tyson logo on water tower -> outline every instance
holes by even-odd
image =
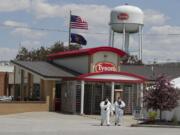
[[[117,18],[119,19],[117,20],[128,20],[129,16],[127,13],[122,13],[118,14]]]
[[[95,64],[94,69],[95,72],[100,72],[113,71],[117,71],[117,69],[115,65],[113,63],[109,62],[99,62]]]

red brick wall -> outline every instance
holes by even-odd
[[[29,102],[25,101],[14,101],[12,102],[0,102],[0,115],[17,113],[30,112],[48,111],[49,111],[49,106],[48,102],[42,101],[33,101]]]
[[[0,96],[2,96],[6,95],[7,88],[8,84],[8,76],[6,72],[0,72]]]

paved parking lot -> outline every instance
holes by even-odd
[[[85,117],[74,115],[66,115],[57,113],[45,112],[38,112],[34,113],[26,113],[0,116],[0,135],[111,135],[115,134],[128,135],[161,135],[159,134],[166,135],[179,135],[180,131],[180,129],[172,128],[174,129],[162,128],[145,128],[129,127],[128,124],[123,124],[125,125],[120,127],[116,126],[109,126],[111,127],[103,126],[104,127],[99,126],[99,122],[100,123],[97,119]]]

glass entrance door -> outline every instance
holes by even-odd
[[[106,98],[106,97],[110,99],[109,100],[111,99],[111,85],[107,83],[88,83],[90,84],[85,84],[85,89],[84,106],[84,110],[85,114],[100,114],[100,102]]]
[[[100,111],[99,105],[102,99],[102,85],[97,83],[88,83],[90,84],[85,84],[84,105],[84,110],[85,114],[98,114]]]

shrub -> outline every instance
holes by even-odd
[[[153,111],[149,111],[151,112],[148,112],[148,117],[150,121],[155,121],[157,116],[157,112]]]
[[[171,120],[174,125],[177,125],[178,123],[177,116],[176,118],[175,114]]]

